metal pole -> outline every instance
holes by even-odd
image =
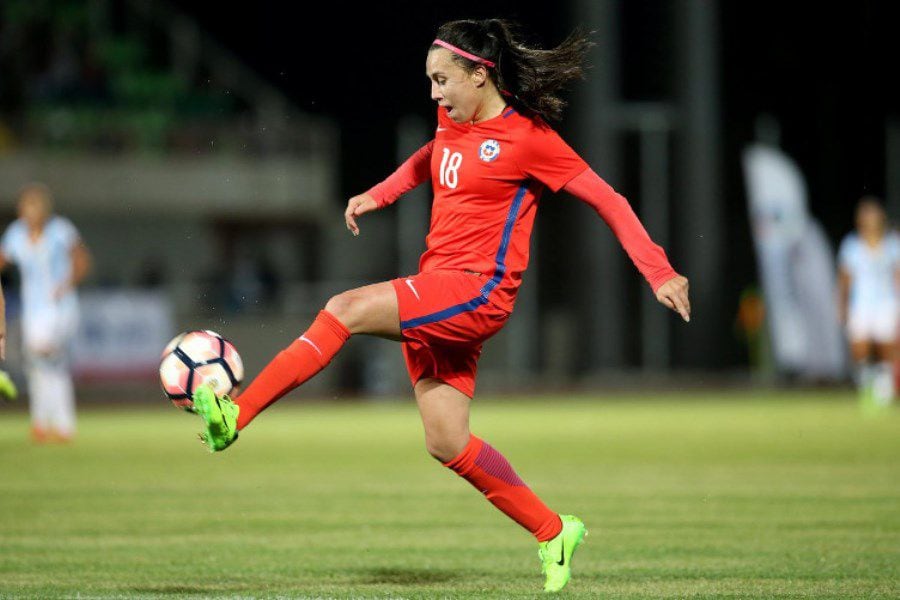
[[[668,123],[663,115],[648,112],[643,115],[640,122],[640,165],[641,219],[649,233],[656,243],[665,248],[669,245],[669,176]],[[642,342],[641,347],[643,368],[657,372],[666,370],[670,365],[670,315],[646,289],[642,292]]]
[[[717,59],[718,51],[716,3],[705,0],[685,0],[679,4],[681,21],[679,41],[680,55],[678,80],[681,84],[679,92],[679,138],[683,141],[678,149],[679,163],[679,205],[677,228],[680,253],[673,265],[691,280],[692,313],[694,317],[690,326],[679,325],[677,341],[678,355],[685,366],[705,366],[715,362],[722,330],[727,324],[721,301],[723,257],[726,252],[723,235],[725,226],[720,169],[721,143],[720,100]]]
[[[539,271],[539,261],[536,252],[531,252],[528,268],[524,276],[524,281],[518,292],[514,313],[505,327],[506,341],[506,356],[505,375],[509,385],[520,389],[533,382],[537,374],[540,347],[538,341],[540,327],[538,291]],[[535,227],[532,235],[536,237],[539,224],[535,222]]]
[[[577,339],[580,370],[595,373],[604,368],[624,366],[624,355],[626,328],[624,293],[624,257],[615,239],[598,219],[580,218],[575,224],[575,243],[571,245],[571,262],[578,265],[580,287],[572,292],[581,335]],[[592,68],[586,82],[580,86],[579,96],[573,104],[573,114],[576,145],[583,156],[605,180],[615,187],[619,179],[619,153],[616,143],[615,125],[610,117],[619,98],[618,90],[620,53],[617,3],[612,0],[575,0],[575,20],[594,32],[593,40],[596,44],[587,57]]]
[[[407,193],[397,204],[397,241],[399,264],[398,276],[418,273],[419,258],[425,247],[424,243],[429,227],[431,200],[431,186],[426,183]],[[397,164],[401,164],[430,139],[428,127],[422,118],[415,116],[408,116],[401,119],[398,127]]]
[[[900,219],[900,119],[890,118],[886,121],[885,146],[885,204],[888,214],[895,223]]]

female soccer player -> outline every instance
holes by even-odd
[[[41,184],[29,184],[20,191],[18,207],[19,218],[9,226],[0,241],[0,271],[11,262],[19,266],[22,282],[22,331],[28,371],[32,439],[37,442],[71,440],[75,432],[75,401],[68,357],[69,345],[76,331],[78,316],[77,286],[89,272],[91,260],[89,253],[73,224],[68,219],[52,214],[52,197],[49,189]],[[5,311],[0,310],[0,358],[3,353],[5,341]],[[0,289],[0,309],[4,308]]]
[[[856,211],[856,231],[847,235],[842,242],[838,254],[839,269],[838,273],[840,317],[847,329],[861,403],[864,408],[889,404],[894,397],[893,362],[896,357],[896,344],[900,298],[897,291],[900,280],[900,237],[888,230],[885,212],[878,200],[872,196],[861,198]]]
[[[347,291],[330,299],[307,331],[276,357],[234,402],[202,387],[194,395],[195,408],[206,424],[201,436],[213,451],[225,449],[260,411],[325,367],[352,334],[370,334],[400,341],[424,427],[427,452],[480,490],[496,507],[531,532],[538,541],[547,592],[563,589],[570,577],[570,561],[586,530],[579,518],[554,513],[525,484],[501,453],[469,431],[469,406],[474,393],[476,369],[483,342],[499,331],[509,318],[528,258],[530,236],[539,198],[544,188],[568,191],[591,205],[606,220],[662,303],[689,319],[688,282],[671,268],[663,250],[651,241],[625,199],[610,188],[544,121],[559,117],[564,104],[556,94],[565,83],[580,77],[588,39],[574,34],[554,50],[539,50],[522,45],[507,22],[495,19],[480,21],[454,21],[441,26],[425,60],[433,100],[438,103],[436,135],[383,182],[348,201],[344,217],[349,231],[358,236],[358,217],[389,205],[409,190],[430,179],[434,195],[430,231],[418,274]]]

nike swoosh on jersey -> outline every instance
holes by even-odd
[[[441,132],[446,130],[447,128],[438,127],[436,130],[436,132]]]
[[[413,281],[410,279],[406,279],[405,281],[406,283],[412,291],[418,300],[422,300],[421,299],[417,291],[413,285]]]

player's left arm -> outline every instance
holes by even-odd
[[[659,302],[678,313],[686,322],[690,321],[689,283],[687,278],[677,273],[671,266],[663,249],[653,242],[626,199],[619,194],[592,170],[588,167],[564,185],[563,189],[591,206],[604,220],[613,232],[635,265],[648,282]]]
[[[79,238],[70,251],[70,257],[72,261],[72,288],[81,284],[90,272],[92,268],[93,262],[90,252],[83,240]]]
[[[71,263],[71,274],[68,280],[63,283],[56,291],[56,297],[59,298],[69,291],[80,285],[91,271],[93,262],[90,252],[82,239],[78,238],[69,250],[69,255]]]
[[[688,280],[672,268],[662,248],[654,244],[627,201],[598,176],[582,158],[554,131],[543,123],[539,123],[530,130],[528,135],[520,139],[516,154],[519,168],[526,177],[538,180],[555,192],[564,189],[593,207],[610,227],[636,266],[650,285],[659,302],[680,314],[687,323],[690,319],[690,303],[688,293]]]
[[[894,242],[893,246],[895,250],[894,255],[894,263],[893,261],[894,269],[894,286],[900,288],[900,232],[892,231],[889,238]]]

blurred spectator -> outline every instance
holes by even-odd
[[[12,262],[19,267],[22,283],[22,328],[27,367],[33,440],[38,441],[69,441],[75,433],[75,403],[73,385],[69,367],[69,345],[76,332],[78,319],[78,301],[76,289],[90,269],[90,256],[74,225],[68,219],[52,214],[52,197],[49,189],[41,184],[29,184],[20,191],[18,207],[19,218],[9,226],[0,241],[0,269]]]
[[[882,406],[891,402],[894,395],[892,364],[895,358],[898,320],[898,283],[900,276],[900,236],[888,229],[885,211],[877,198],[867,195],[861,199],[856,209],[856,231],[845,236],[839,251],[839,306],[841,321],[845,324],[850,342],[851,355],[855,364],[855,379],[860,391],[860,398],[864,406]]]

